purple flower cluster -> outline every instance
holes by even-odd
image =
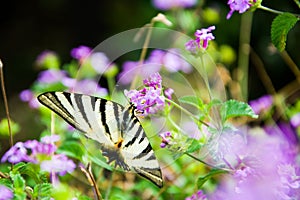
[[[266,134],[263,130],[253,130],[253,132],[248,132],[247,143],[241,132],[225,132],[221,134],[217,142],[213,142],[215,146],[210,148],[210,153],[217,165],[226,166],[233,172],[225,176],[224,176],[217,190],[211,195],[209,199],[214,200],[222,199],[227,200],[235,200],[242,199],[246,200],[261,199],[278,199],[282,200],[287,199],[298,199],[300,192],[300,167],[296,157],[297,155],[297,149],[296,145],[288,141],[280,135],[275,134],[271,135]]]
[[[208,200],[206,195],[204,194],[202,190],[199,190],[191,196],[184,199],[187,200]]]
[[[158,9],[163,10],[169,10],[175,8],[186,8],[194,6],[197,2],[197,0],[152,0],[152,4]]]
[[[171,140],[172,136],[171,132],[167,131],[167,132],[160,133],[159,135],[162,139],[162,141],[160,145],[161,148],[165,148],[171,141],[170,138]]]
[[[262,114],[260,113],[268,111],[272,106],[273,104],[273,97],[270,95],[267,95],[263,96],[258,99],[250,101],[249,104],[252,108],[256,115],[257,114]]]
[[[155,73],[149,76],[149,78],[144,80],[143,82],[145,87],[143,89],[139,90],[131,90],[129,91],[125,90],[125,94],[129,99],[131,103],[133,103],[137,110],[142,116],[146,116],[150,114],[154,114],[161,110],[163,110],[165,106],[165,97],[162,93],[163,90],[162,85],[162,79],[159,73]],[[172,96],[172,91],[168,90],[167,92],[168,98]]]
[[[198,49],[203,49],[205,50],[208,46],[208,41],[215,39],[215,38],[211,32],[213,30],[215,30],[215,26],[211,26],[207,28],[203,28],[199,30],[196,30],[195,34],[194,34],[196,38],[195,40],[191,40],[189,41],[185,44],[186,50],[190,51],[191,53],[196,54]]]
[[[160,71],[163,66],[167,71],[172,72],[176,72],[181,71],[185,73],[190,73],[192,70],[192,66],[180,56],[181,54],[180,50],[178,49],[170,49],[166,52],[161,50],[156,49],[151,52],[148,58],[148,59],[145,60],[143,64],[141,64],[138,62],[132,61],[128,61],[123,64],[122,69],[123,69],[121,73],[119,74],[118,78],[120,83],[124,85],[131,83],[135,76],[140,76],[144,78],[145,78],[150,74],[152,74]]]
[[[230,8],[230,12],[227,14],[226,18],[229,19],[232,15],[234,11],[238,11],[240,14],[245,12],[246,11],[252,6],[251,1],[252,0],[228,0],[228,1],[227,5],[228,4]],[[256,0],[253,0],[253,3],[256,3]]]
[[[0,200],[9,200],[13,199],[14,195],[12,191],[7,187],[3,185],[0,185]]]
[[[41,170],[59,173],[59,175],[63,175],[67,172],[71,172],[75,169],[76,165],[73,161],[68,159],[65,155],[61,154],[54,154],[57,149],[56,145],[53,143],[59,140],[59,135],[53,135],[51,136],[46,136],[41,138],[41,142],[34,140],[29,140],[25,142],[18,142],[5,153],[0,162],[5,162],[7,161],[14,164],[21,162],[31,162],[36,164],[40,164]]]

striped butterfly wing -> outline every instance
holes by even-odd
[[[108,163],[114,162],[115,166],[119,166],[126,171],[132,170],[156,184],[157,186],[162,187],[162,177],[160,168],[151,146],[141,125],[134,113],[134,107],[130,106],[126,108],[114,102],[92,96],[73,93],[61,92],[47,92],[38,96],[38,100],[44,105],[59,115],[72,126],[82,132],[88,137],[100,143],[100,147],[104,156],[108,158]]]

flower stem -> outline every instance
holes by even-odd
[[[282,14],[285,12],[281,11],[280,11],[266,7],[262,5],[259,5],[257,8],[267,11],[272,13],[276,14],[280,15],[278,14]],[[299,18],[300,18],[300,15],[294,13],[290,13]],[[294,0],[298,6],[299,8],[300,4],[299,1],[295,0]]]
[[[190,157],[203,164],[215,169],[218,169],[226,171],[232,171],[229,169],[217,167],[205,162],[205,161],[202,160],[196,157],[189,153],[185,152],[186,155]]]
[[[84,172],[91,186],[95,188],[94,189],[96,197],[95,199],[100,200],[102,200],[103,199],[100,192],[92,172],[91,169],[91,163],[88,163],[87,167],[86,168],[82,167],[80,167],[81,171]]]
[[[5,87],[4,77],[3,68],[3,64],[0,58],[0,72],[1,86],[3,97],[5,110],[6,112],[7,121],[8,125],[8,129],[10,138],[10,145],[12,148],[13,144],[13,137],[11,127],[11,122],[9,110],[7,98]]]
[[[177,108],[184,112],[186,114],[190,116],[197,121],[198,121],[208,127],[210,127],[210,125],[203,121],[198,118],[193,114],[179,105],[173,101],[171,100],[166,98],[165,100],[169,103],[170,103],[176,107]]]

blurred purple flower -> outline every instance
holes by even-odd
[[[181,53],[179,49],[169,49],[166,53],[163,58],[163,65],[169,72],[173,72],[182,71],[185,73],[190,73],[192,70],[192,66],[186,61],[182,58],[180,56]]]
[[[172,99],[172,95],[174,92],[175,91],[171,88],[168,88],[164,90],[164,93],[166,97],[170,100]]]
[[[250,2],[250,0],[228,0],[228,1],[227,5],[228,4],[230,8],[230,12],[227,14],[226,19],[229,19],[232,15],[234,11],[238,11],[240,14],[243,13],[251,7],[253,5]],[[254,4],[256,1],[257,0],[253,0]]]
[[[265,132],[273,136],[277,136],[284,137],[289,143],[296,144],[298,143],[298,139],[296,131],[289,123],[283,122],[278,122],[278,124],[270,125],[266,125],[264,128]]]
[[[23,142],[18,142],[8,150],[3,156],[1,160],[1,162],[5,162],[7,161],[14,164],[24,161],[25,162],[31,162],[36,163],[37,161],[26,154],[28,153],[26,148]]]
[[[208,200],[206,195],[204,194],[202,190],[199,190],[191,196],[184,199],[187,200]]]
[[[196,54],[197,52],[198,46],[196,41],[194,40],[189,40],[185,45],[185,49],[193,54]]]
[[[194,6],[197,2],[197,0],[152,0],[152,5],[158,9],[163,10],[169,10],[175,8],[186,8]]]
[[[100,52],[95,52],[97,53],[92,53],[90,56],[90,61],[92,66],[99,74],[103,74],[109,67],[110,66],[110,62],[108,58],[104,53]]]
[[[32,91],[28,89],[24,90],[20,93],[20,95],[19,96],[22,101],[27,102],[31,100],[33,97],[34,99],[34,95]]]
[[[75,92],[85,94],[92,95],[103,96],[107,95],[107,90],[106,88],[102,88],[96,81],[89,79],[85,79],[77,81],[76,79],[68,78],[64,78],[62,81],[62,82],[66,87],[70,88],[71,92]]]
[[[148,87],[151,87],[155,89],[161,89],[162,85],[162,79],[159,73],[153,73],[155,74],[151,74],[148,78],[143,80],[143,84]]]
[[[37,66],[42,67],[47,69],[54,68],[58,68],[60,63],[57,55],[54,51],[46,50],[39,54],[36,60],[36,62]]]
[[[296,128],[297,127],[299,127],[300,125],[300,113],[296,113],[298,114],[293,115],[290,120],[291,125]]]
[[[51,135],[47,135],[41,138],[41,142],[47,144],[55,143],[56,142],[60,140],[60,136],[55,134]]]
[[[61,176],[64,176],[67,172],[69,173],[73,172],[76,167],[75,163],[66,156],[62,154],[58,154],[53,156],[52,156],[51,160],[45,160],[41,162],[41,170],[46,171],[51,173],[52,172],[57,173]]]
[[[135,76],[138,76],[143,78],[143,79],[149,76],[149,74],[152,74],[158,72],[161,68],[161,64],[159,63],[153,62],[149,62],[145,61],[141,66],[139,62],[132,61],[128,61],[123,64],[121,73],[119,73],[118,78],[119,82],[124,85],[128,84],[132,82]]]
[[[215,150],[210,152],[210,154],[218,154],[218,156],[211,156],[214,158],[218,158],[220,165],[222,160],[223,164],[227,165],[232,170],[233,175],[228,174],[224,178],[216,191],[210,196],[210,200],[220,199],[229,200],[237,200],[241,199],[245,200],[264,199],[294,199],[294,193],[299,190],[299,166],[296,161],[296,154],[290,154],[288,153],[295,150],[295,144],[290,143],[281,136],[277,135],[268,135],[263,132],[263,130],[256,130],[255,128],[254,133],[248,132],[247,142],[239,130],[235,133],[227,132],[222,133],[219,140],[215,142],[219,148],[212,148]],[[288,169],[281,167],[289,165]],[[289,197],[287,198],[282,198],[282,196]]]
[[[39,73],[37,81],[40,83],[44,83],[48,84],[60,82],[66,77],[66,72],[62,70],[50,69],[48,70],[46,70]]]
[[[159,135],[162,139],[162,141],[160,145],[161,148],[165,148],[170,142],[172,140],[170,140],[172,136],[171,132],[167,131],[167,132],[160,133]]]
[[[28,102],[30,107],[33,108],[38,108],[40,105],[37,99],[34,95],[34,94],[31,90],[27,89],[26,89],[22,91],[21,92],[19,96],[21,100],[21,101]]]
[[[1,193],[0,198],[0,200],[8,200],[13,199],[14,195],[12,191],[7,187],[3,185],[0,185],[0,195]]]
[[[252,108],[255,113],[255,114],[259,114],[263,112],[265,112],[271,108],[273,103],[273,97],[270,95],[266,95],[264,96],[263,96],[258,99],[250,101],[249,104]]]
[[[80,61],[81,61],[88,57],[90,54],[92,50],[90,47],[85,46],[81,45],[81,46],[74,48],[71,50],[71,56],[76,59]]]

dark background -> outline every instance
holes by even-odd
[[[7,1],[1,3],[0,22],[0,57],[4,65],[7,91],[8,95],[12,98],[18,95],[21,90],[28,88],[36,78],[38,70],[34,68],[34,62],[38,54],[47,49],[55,51],[61,58],[63,63],[70,61],[70,50],[80,45],[85,45],[94,47],[107,38],[122,31],[134,28],[140,27],[149,22],[152,17],[156,15],[159,11],[153,7],[150,0],[112,0],[108,1],[92,0],[85,1],[75,0],[29,0],[27,1]],[[251,39],[251,45],[256,53],[261,56],[267,71],[271,77],[276,89],[279,89],[291,81],[295,78],[286,65],[278,53],[271,53],[268,49],[271,43],[270,34],[271,23],[276,15],[261,10],[257,10],[254,14]],[[216,0],[217,1],[200,2],[207,6],[214,7],[220,11],[221,19],[214,33],[218,44],[228,44],[238,50],[240,16],[236,11],[230,20],[224,19],[230,9],[226,6],[227,1]],[[288,35],[287,49],[296,64],[300,63],[299,39],[300,33],[299,23]],[[249,93],[250,99],[256,98],[266,92],[250,62],[249,89]],[[288,11],[300,13],[293,1],[285,1],[275,0],[263,2],[263,4],[279,10]],[[0,113],[4,113],[4,109],[1,105]],[[2,103],[2,97],[0,101]]]

